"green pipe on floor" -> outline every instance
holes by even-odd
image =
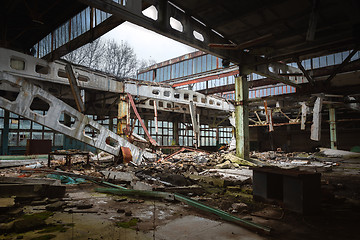
[[[206,205],[199,202],[186,197],[179,194],[167,193],[168,192],[148,191],[127,189],[120,186],[115,185],[117,189],[111,188],[97,188],[96,191],[103,193],[110,193],[118,195],[136,196],[145,197],[150,197],[161,198],[171,200],[177,200],[185,203],[198,209],[215,214],[223,219],[240,225],[248,229],[259,231],[266,234],[271,234],[271,228],[254,223],[253,222],[241,219],[226,212]]]

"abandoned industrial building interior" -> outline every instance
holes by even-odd
[[[360,0],[252,0],[211,1],[207,0],[67,0],[57,1],[31,0],[23,1],[5,0],[1,2],[0,57],[0,239],[208,239],[357,239],[360,214]],[[138,61],[132,51],[131,44],[117,39],[104,41],[104,35],[119,27],[130,23],[189,46],[195,50],[164,61]],[[150,49],[157,44],[144,37],[141,44]]]

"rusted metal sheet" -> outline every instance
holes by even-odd
[[[129,163],[132,159],[132,155],[130,149],[126,147],[121,147],[121,151],[123,159],[124,164],[125,163]]]

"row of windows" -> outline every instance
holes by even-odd
[[[9,135],[8,142],[9,146],[26,146],[27,139],[35,139],[42,140],[40,139],[52,140],[52,145],[59,147],[63,146],[63,141],[64,135],[60,133],[55,132],[48,128],[34,122],[30,120],[25,119],[16,114],[10,112],[9,117]],[[109,119],[99,120],[95,116],[89,115],[88,117],[95,120],[100,124],[109,129]],[[4,110],[0,108],[0,129],[4,129]],[[94,129],[86,128],[85,133],[91,137],[95,137],[97,133]],[[115,117],[113,120],[113,131],[116,131],[117,120]],[[33,111],[42,115],[46,115],[46,111],[33,110]],[[59,120],[62,124],[64,121],[63,116],[62,114]]]
[[[91,24],[92,22],[94,27],[106,20],[106,19],[112,15],[97,9],[93,13],[93,19],[91,19],[91,9],[92,8],[88,7],[55,30],[55,31],[46,36],[40,41],[33,46],[37,52],[37,57],[41,58],[51,52],[51,51],[56,49],[79,36],[84,33],[90,30]]]
[[[23,118],[18,115],[10,113],[9,118],[9,146],[26,146],[27,139],[47,139],[52,140],[52,145],[58,147],[64,146],[64,134],[54,132],[50,129],[29,120]],[[174,145],[174,140],[173,123],[166,121],[158,121],[157,133],[154,120],[148,120],[148,129],[151,136],[161,145]],[[201,125],[201,131],[200,133],[202,146],[216,146],[216,128],[211,128],[207,125]],[[193,146],[193,131],[191,125],[186,125],[182,123],[179,123],[179,144],[186,146]],[[219,128],[219,140],[221,144],[225,144],[229,142],[232,135],[231,128]],[[134,132],[143,137],[145,137],[144,131],[139,122],[135,119],[131,119],[131,124],[134,124]],[[108,119],[99,119],[95,116],[89,115],[88,117],[96,121],[106,128],[109,128],[110,120]],[[87,127],[85,130],[86,135],[94,138],[97,134],[95,130]],[[0,108],[0,129],[4,129],[4,110]],[[112,131],[116,132],[117,120],[115,117],[113,120],[113,127]],[[35,112],[44,115],[47,111],[39,111],[35,110]],[[61,117],[59,121],[63,123],[64,119]]]
[[[140,80],[160,82],[192,75],[195,74],[210,71],[218,68],[222,68],[222,64],[220,59],[211,55],[207,54],[202,56],[197,57],[173,64],[163,67],[145,72],[145,73],[138,74],[137,79]]]
[[[207,81],[195,83],[193,86],[193,90],[196,91],[203,90],[209,88],[213,88],[219,86],[223,86],[236,83],[235,82],[235,77],[233,76],[226,76],[228,77],[224,77]]]
[[[150,81],[155,77],[155,81],[164,81],[188,75],[194,74],[193,70],[195,62],[197,67],[202,62],[201,72],[205,72],[213,69],[222,67],[219,60],[215,57],[208,54],[203,56],[187,60],[180,63],[174,64],[138,75],[138,79]],[[337,53],[305,60],[301,62],[306,70],[314,69],[334,65],[341,64],[349,55],[351,51],[345,51]],[[192,89],[195,91],[222,86],[230,84],[234,84],[235,80],[234,76],[227,77],[200,82],[194,84]],[[281,87],[271,87],[267,90],[263,89],[253,90],[249,90],[249,97],[251,98],[276,95],[295,92],[294,88],[287,89],[290,87],[279,86]],[[252,72],[248,77],[249,81],[261,79],[265,77]],[[292,79],[298,83],[304,83],[304,77],[299,78],[292,77]],[[353,61],[360,58],[360,50],[352,57],[351,61]],[[228,99],[233,99],[233,94],[228,94],[224,96]],[[288,63],[289,66],[298,67],[296,63]],[[153,71],[160,72],[160,79],[156,73],[155,76]],[[210,68],[209,64],[213,61]],[[182,86],[183,88],[187,88],[187,86]],[[206,68],[202,67],[204,66],[209,66]]]

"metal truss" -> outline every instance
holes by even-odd
[[[229,60],[242,67],[247,72],[255,72],[261,75],[292,86],[298,86],[289,78],[288,74],[292,75],[296,74],[300,77],[305,78],[301,70],[293,67],[290,67],[283,63],[279,62],[273,62],[269,61],[263,57],[251,55],[241,49],[233,50],[220,49],[211,47],[212,44],[232,44],[232,42],[225,38],[214,30],[210,28],[183,10],[166,0],[143,0],[121,1],[118,2],[110,0],[77,0],[83,3],[109,13],[115,16],[178,41],[196,48],[213,54]],[[143,4],[154,6],[158,13],[156,21],[142,14]],[[182,31],[173,28],[170,23],[171,17],[181,23],[182,27]],[[195,37],[196,34],[200,37]]]
[[[10,88],[18,88],[19,92],[15,100],[11,101],[0,96],[0,107],[61,133],[75,139],[119,157],[121,147],[126,147],[130,149],[132,156],[133,162],[138,163],[142,157],[142,152],[139,148],[122,138],[120,136],[99,124],[85,115],[76,110],[47,92],[24,79],[4,72],[0,72],[0,78],[2,89],[6,88],[6,84]],[[50,106],[45,116],[37,113],[31,109],[31,105],[35,98],[38,98],[45,102]],[[60,122],[60,118],[63,113],[73,118],[75,121],[73,125],[69,127]],[[96,137],[87,136],[84,129],[88,127],[94,129],[97,133]]]
[[[115,93],[129,93],[134,96],[144,99],[151,99],[160,100],[173,103],[179,106],[184,105],[188,106],[192,100],[196,107],[212,109],[229,112],[234,111],[234,106],[224,99],[213,96],[209,96],[190,90],[177,89],[159,84],[153,84],[149,82],[139,81],[121,81],[114,77],[79,66],[73,66],[73,71],[80,89],[89,89],[106,92]],[[8,72],[15,76],[21,77],[48,83],[55,83],[69,86],[69,83],[66,71],[66,63],[61,61],[49,62],[31,56],[7,49],[0,48],[0,71]],[[21,66],[15,67],[15,63]]]

